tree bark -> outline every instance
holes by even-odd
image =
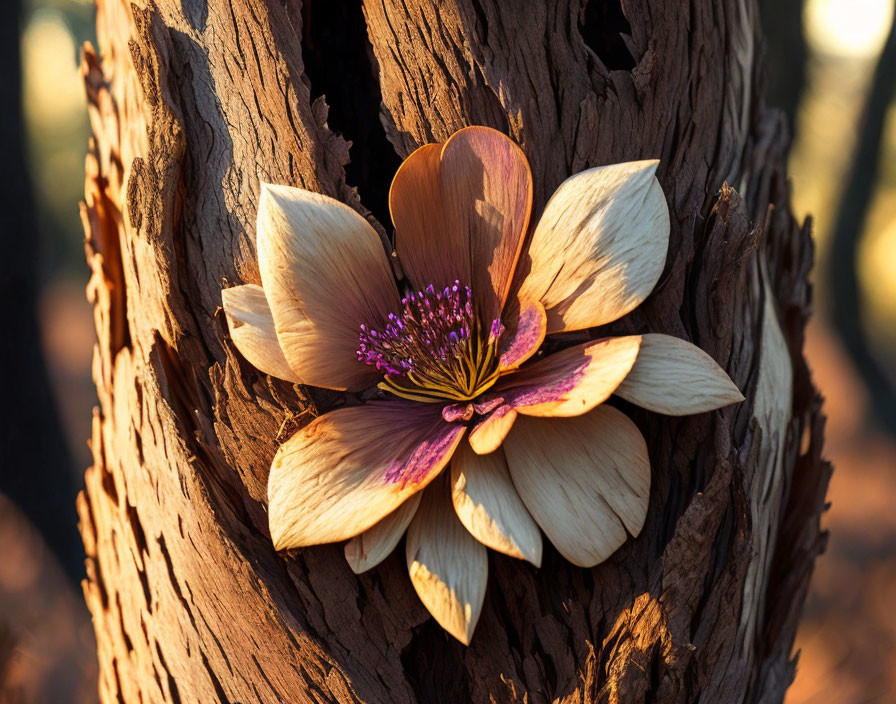
[[[814,560],[824,544],[819,524],[830,468],[821,458],[823,417],[802,353],[812,251],[808,222],[800,228],[790,213],[784,161],[787,139],[783,117],[763,105],[757,11],[753,0],[618,0],[507,2],[496,0],[372,0],[359,4],[286,1],[102,0],[97,11],[100,56],[87,46],[83,65],[93,125],[83,212],[98,334],[94,371],[99,397],[92,441],[94,460],[78,503],[89,571],[84,587],[98,637],[101,697],[108,702],[778,702],[793,677],[792,643]],[[285,557],[274,553],[266,528],[266,477],[278,440],[339,401],[339,394],[294,386],[260,375],[235,352],[219,307],[221,286],[259,282],[253,235],[260,180],[296,185],[342,199],[384,232],[390,226],[383,196],[400,157],[469,123],[499,127],[521,144],[533,167],[536,217],[551,192],[570,174],[595,165],[656,156],[673,223],[665,274],[646,304],[607,330],[663,332],[691,340],[710,353],[746,393],[746,402],[717,412],[675,420],[623,405],[647,437],[653,471],[651,502],[643,533],[594,570],[574,568],[548,547],[541,569],[491,553],[489,587],[476,635],[468,649],[446,636],[415,598],[400,550],[372,572],[354,577],[337,546],[310,548]]]

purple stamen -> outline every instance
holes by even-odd
[[[497,340],[505,330],[505,326],[501,322],[500,318],[495,318],[492,322],[489,335],[489,342],[493,342]]]
[[[357,356],[358,360],[388,374],[399,376],[405,375],[427,360],[437,359],[443,361],[461,353],[463,347],[470,338],[473,325],[471,289],[457,281],[453,285],[437,291],[432,284],[421,290],[410,293],[401,300],[403,308],[398,314],[389,314],[387,324],[379,331],[362,324],[360,330]]]
[[[456,282],[439,290],[431,284],[422,289],[408,293],[401,301],[402,310],[388,315],[384,326],[377,330],[361,324],[356,358],[362,363],[373,366],[386,377],[380,386],[406,398],[436,401],[443,399],[465,401],[471,400],[495,383],[498,377],[497,341],[504,329],[500,319],[493,320],[489,326],[482,325],[476,315],[470,287]]]

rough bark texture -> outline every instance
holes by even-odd
[[[104,702],[707,702],[779,702],[793,675],[792,644],[813,561],[824,545],[818,522],[830,469],[820,458],[823,421],[802,353],[812,249],[808,226],[799,227],[790,215],[783,157],[788,140],[782,116],[762,105],[757,12],[752,0],[541,1],[445,0],[437,7],[414,0],[369,0],[365,5],[290,1],[102,0],[98,15],[100,57],[88,46],[83,65],[95,135],[88,160],[84,217],[98,333],[94,372],[99,394],[92,443],[94,457],[78,507],[89,566],[85,589],[99,640],[100,686]],[[690,339],[713,355],[748,396],[741,406],[676,420],[622,405],[647,436],[654,473],[650,508],[644,532],[596,570],[576,569],[548,548],[541,570],[493,553],[483,618],[469,649],[448,638],[421,607],[409,583],[401,549],[368,575],[353,576],[338,545],[313,548],[285,557],[273,553],[266,527],[266,475],[279,438],[340,401],[339,395],[296,387],[259,375],[233,349],[219,308],[221,284],[259,283],[253,232],[260,180],[298,185],[342,199],[388,230],[383,195],[399,156],[470,123],[505,129],[532,160],[536,213],[563,178],[588,166],[657,156],[673,220],[666,271],[649,301],[610,330],[663,332]]]

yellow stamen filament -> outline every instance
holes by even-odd
[[[385,374],[378,387],[402,398],[422,402],[471,401],[495,384],[499,376],[497,342],[504,328],[497,318],[487,328],[479,319],[473,302],[471,288],[456,281],[450,285],[438,290],[433,285],[410,293],[402,299],[403,310],[389,315],[382,330],[360,325],[358,360],[366,364],[374,365]]]
[[[448,363],[428,369],[425,375],[410,372],[403,377],[386,376],[383,381],[378,384],[379,388],[406,399],[420,402],[469,401],[477,397],[495,384],[499,376],[497,346],[497,342],[485,342],[480,334],[474,334],[471,338],[471,344],[465,345],[460,356]]]

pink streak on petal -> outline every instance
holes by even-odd
[[[489,414],[504,402],[504,398],[499,396],[497,397],[493,397],[478,403],[474,403],[473,407],[476,413],[482,415]]]
[[[350,539],[368,529],[437,477],[447,465],[466,428],[460,424],[448,424],[441,418],[441,405],[419,403],[403,400],[386,400],[336,409],[317,418],[282,444],[273,460],[268,482],[268,513],[272,539],[277,550]]]
[[[614,392],[630,371],[637,357],[642,336],[626,336],[613,338],[605,338],[574,346],[548,356],[515,373],[507,375],[492,388],[490,397],[502,396],[507,403],[526,415],[566,416],[582,414],[605,400]]]
[[[461,420],[466,421],[471,419],[473,414],[474,408],[472,404],[468,403],[453,403],[443,407],[441,413],[444,420],[449,423],[453,423]]]
[[[499,364],[501,369],[511,369],[517,367],[534,354],[540,346],[544,339],[546,327],[546,316],[543,306],[536,301],[522,301],[510,312],[508,328],[499,340]]]
[[[503,399],[495,399],[498,403],[496,407],[476,424],[473,428],[471,432],[475,431],[490,421],[499,419],[503,417],[508,413],[513,410],[513,406],[509,404],[503,403]]]
[[[542,376],[525,379],[525,372],[515,375],[508,381],[514,386],[500,391],[506,403],[515,408],[530,406],[561,400],[569,392],[576,387],[585,375],[591,360],[585,355],[581,357],[567,360],[563,365],[553,369],[550,376]]]
[[[425,431],[424,437],[407,455],[392,460],[385,468],[383,478],[385,483],[406,485],[418,483],[427,478],[433,467],[445,459],[445,455],[451,453],[466,429],[462,424],[445,422],[442,416],[442,409],[436,404],[426,404],[411,402],[388,401],[394,408],[394,421],[404,427],[415,426]],[[381,442],[389,443],[389,437],[383,437]]]

